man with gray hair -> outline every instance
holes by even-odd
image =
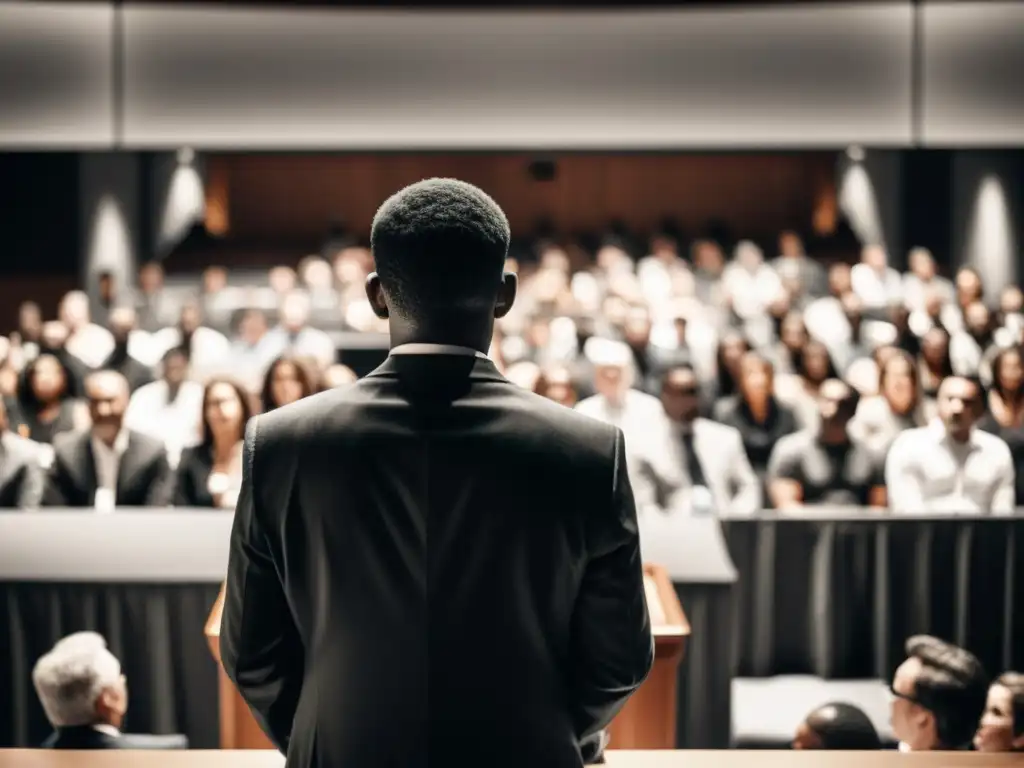
[[[181,735],[158,737],[121,734],[121,728],[128,704],[126,681],[117,658],[109,651],[103,637],[96,632],[76,632],[62,639],[36,663],[32,675],[33,683],[47,718],[56,730],[43,744],[43,748],[79,750],[106,749],[187,749],[187,740]]]

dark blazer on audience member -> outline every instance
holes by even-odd
[[[173,491],[173,478],[164,446],[160,441],[130,430],[127,448],[121,457],[118,473],[115,499],[117,506],[144,507],[160,507],[169,505]],[[96,468],[89,430],[58,435],[54,442],[54,459],[47,476],[42,505],[53,507],[94,507],[97,488]]]
[[[126,749],[133,750],[187,750],[189,745],[187,737],[181,734],[163,735],[137,734],[120,734],[116,736],[111,733],[104,732],[87,725],[56,729],[40,747],[47,749],[78,750]]]
[[[45,474],[40,463],[40,451],[38,445],[11,432],[1,432],[0,437],[0,509],[18,508],[23,509],[37,508],[41,503],[44,486]]]
[[[645,597],[636,516],[621,431],[522,390],[504,378],[489,360],[465,355],[392,355],[381,367],[351,386],[322,393],[250,420],[245,441],[243,483],[232,533],[221,641],[223,665],[266,732],[288,757],[287,766],[534,766],[572,768],[582,765],[580,743],[605,727],[649,672],[654,648]]]
[[[176,470],[175,486],[173,504],[179,507],[214,507],[214,500],[208,489],[209,478],[213,467],[213,458],[209,447],[200,445],[183,449]]]

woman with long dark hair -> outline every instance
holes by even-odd
[[[290,355],[282,355],[273,361],[265,374],[260,397],[262,412],[268,412],[292,403],[316,393],[320,390],[319,377],[312,366],[304,359]]]
[[[985,709],[973,743],[976,749],[981,752],[1024,752],[1024,674],[1013,672],[1006,672],[994,681],[989,689]]]
[[[1024,504],[1024,350],[1017,345],[1000,351],[992,360],[992,384],[986,398],[987,412],[979,421],[978,427],[1003,439],[1009,447],[1017,470],[1015,484],[1017,505]]]
[[[918,371],[913,357],[903,349],[890,348],[888,353],[879,361],[878,395],[861,400],[856,413],[849,425],[850,435],[861,442],[870,450],[883,458],[891,442],[905,429],[925,426],[936,414],[935,402],[924,398],[919,384]]]
[[[827,380],[840,378],[827,347],[819,341],[811,340],[805,345],[796,359],[794,373],[787,376],[780,376],[776,390],[779,401],[792,410],[801,429],[811,428],[817,425],[819,416],[818,396],[821,385]]]
[[[245,425],[253,414],[251,397],[240,384],[229,378],[217,377],[207,381],[203,394],[201,444],[183,450],[176,472],[175,506],[188,507],[230,508],[234,506],[241,481],[241,456]]]
[[[73,374],[57,356],[45,352],[29,363],[22,372],[19,380],[17,398],[17,431],[24,437],[40,443],[51,444],[58,433],[86,428],[90,422],[86,405],[71,396],[70,384]]]

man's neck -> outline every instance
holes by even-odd
[[[849,440],[845,424],[840,425],[823,425],[820,432],[819,438],[821,443],[827,446],[837,447],[848,444]]]
[[[485,354],[489,351],[493,334],[493,323],[488,323],[486,328],[482,328],[479,323],[466,322],[465,327],[432,327],[424,325],[418,326],[391,317],[390,325],[391,349],[408,344],[426,344],[462,347],[475,350]]]

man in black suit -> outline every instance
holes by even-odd
[[[377,271],[367,279],[367,294],[377,315],[390,321],[392,352],[383,365],[350,387],[334,389],[251,420],[245,439],[243,484],[232,534],[221,642],[223,665],[269,737],[288,757],[288,768],[323,765],[420,767],[454,765],[577,767],[584,763],[580,744],[591,745],[647,675],[654,658],[643,581],[636,516],[621,431],[522,390],[501,376],[487,356],[495,319],[510,311],[517,278],[502,271],[509,244],[509,225],[498,205],[479,189],[459,181],[432,179],[406,188],[385,202],[375,217],[371,238]]]
[[[173,478],[163,444],[157,440],[124,428],[123,419],[129,396],[129,385],[122,374],[112,371],[100,371],[90,375],[85,384],[92,424],[89,430],[59,434],[54,441],[54,459],[48,473],[43,499],[44,507],[92,507],[100,511],[111,511],[116,507],[161,507],[169,505],[173,491]]]
[[[143,734],[123,734],[121,729],[128,704],[127,686],[119,661],[107,648],[104,638],[95,632],[77,632],[62,639],[36,663],[32,673],[32,680],[41,704],[55,732],[42,744],[43,748],[74,750],[115,749],[188,749],[187,737],[179,734],[162,736]]]
[[[40,450],[39,445],[10,431],[6,402],[0,397],[0,509],[33,509],[39,507],[44,485],[44,472],[40,463]]]

